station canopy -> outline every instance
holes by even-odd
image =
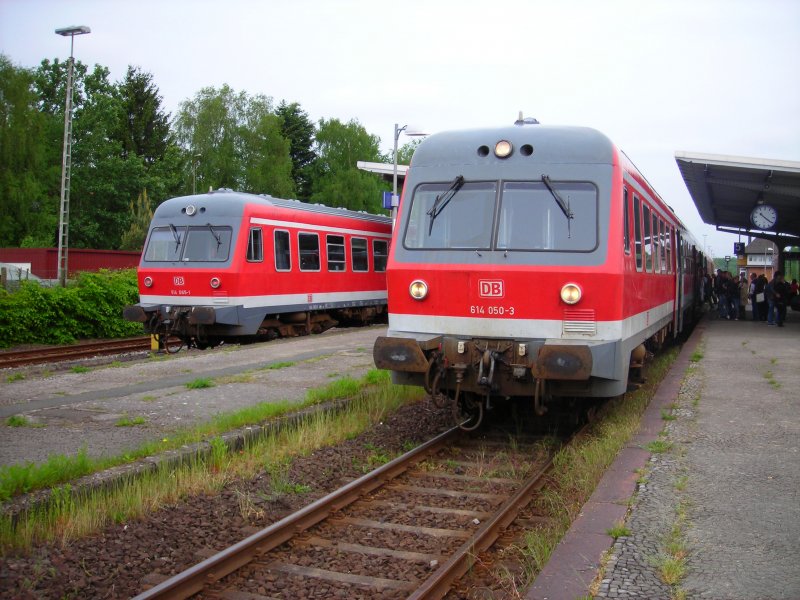
[[[720,231],[744,234],[773,241],[780,246],[797,245],[800,237],[800,162],[684,152],[676,152],[675,156],[680,172],[700,215],[704,222],[713,225]],[[774,208],[778,218],[770,229],[759,229],[751,220],[751,214],[759,204]]]

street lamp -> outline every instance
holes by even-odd
[[[71,165],[73,80],[74,64],[73,52],[74,48],[74,36],[91,33],[89,26],[72,26],[55,30],[55,34],[71,38],[70,55],[68,62],[64,133],[62,162],[61,193],[59,220],[58,255],[58,277],[61,287],[66,286],[68,266],[69,199],[70,193]]]
[[[196,167],[197,161],[195,161],[203,155],[199,154],[194,154],[192,157],[192,173],[193,181],[192,194],[195,195],[196,193]]]
[[[409,129],[409,124],[399,128],[399,124],[395,123],[394,128],[393,166],[393,188],[391,204],[392,208],[391,214],[393,226],[397,215],[397,208],[399,204],[399,200],[397,187],[398,169],[398,142],[400,134],[405,131],[405,134],[410,137],[420,137],[427,136],[428,133],[412,129]]]

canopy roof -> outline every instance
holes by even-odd
[[[746,233],[750,235],[783,243],[800,236],[800,162],[684,152],[676,152],[675,156],[678,167],[701,217],[705,223],[715,225],[718,230],[735,233]],[[750,220],[751,211],[759,204],[771,205],[777,212],[777,222],[769,231],[757,229]]]

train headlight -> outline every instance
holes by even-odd
[[[513,150],[513,146],[510,141],[505,140],[501,140],[496,143],[495,148],[495,155],[499,158],[506,158],[512,154]]]
[[[212,277],[210,281],[210,286],[214,289],[220,288],[221,282],[220,278],[216,277]]]
[[[143,282],[144,286],[148,288],[152,287],[153,283],[153,279],[149,276],[146,276],[143,280]]]
[[[428,290],[428,285],[424,281],[420,280],[415,280],[410,284],[409,288],[409,292],[412,297],[416,300],[423,300],[427,296]]]
[[[192,216],[196,214],[196,207],[193,205],[188,205],[185,210],[185,211],[188,216]]]
[[[573,305],[580,301],[582,294],[581,288],[577,284],[569,283],[562,287],[560,295],[562,301],[568,304]]]

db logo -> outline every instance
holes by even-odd
[[[184,277],[180,276],[176,276],[173,278],[173,282],[175,286],[184,286],[185,282]]]
[[[504,284],[503,280],[479,280],[479,297],[486,297],[499,298],[504,297]]]

